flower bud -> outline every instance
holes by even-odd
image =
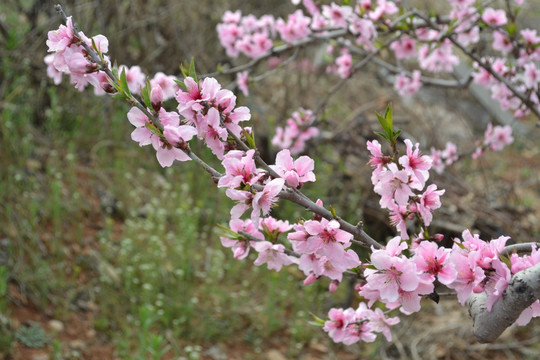
[[[98,65],[94,63],[88,63],[86,66],[86,73],[88,74],[93,73],[97,71],[98,71]]]
[[[473,287],[473,292],[476,293],[480,293],[484,292],[484,287],[480,284],[477,285]]]
[[[117,93],[117,90],[109,83],[104,83],[102,86],[102,88],[106,93],[113,94]]]
[[[317,280],[317,278],[314,274],[310,274],[304,281],[304,285],[309,285],[313,283]]]
[[[339,281],[335,280],[333,280],[329,285],[329,292],[334,292],[338,289],[339,283]]]
[[[439,242],[443,240],[444,239],[444,235],[442,234],[436,234],[432,236],[433,240],[437,242]]]
[[[317,221],[321,221],[322,220],[322,216],[315,213],[313,213],[313,220]],[[322,207],[323,205],[323,201],[320,199],[319,198],[316,202],[316,206],[317,205]]]
[[[151,103],[153,108],[155,111],[159,111],[162,105],[163,97],[163,93],[162,89],[159,85],[157,86],[152,88],[150,96]]]

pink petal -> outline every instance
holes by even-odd
[[[167,149],[158,149],[156,154],[158,161],[162,167],[170,167],[174,161],[175,159],[175,153]]]
[[[296,170],[300,176],[304,175],[314,170],[314,160],[307,156],[301,156],[294,162],[294,166]]]
[[[140,127],[145,126],[146,123],[148,119],[144,113],[139,109],[135,107],[132,107],[127,114],[128,119],[133,126]]]
[[[324,226],[318,221],[309,220],[304,223],[305,231],[311,235],[317,235],[324,231]]]
[[[281,168],[285,171],[288,171],[293,169],[293,160],[288,149],[284,149],[279,152],[276,156],[276,165]]]
[[[238,204],[236,204],[233,208],[232,207],[230,212],[231,218],[236,219],[240,218],[244,213],[250,206],[246,204],[240,203]]]
[[[137,142],[138,142],[140,146],[142,146],[149,145],[151,142],[151,138],[152,134],[150,130],[146,128],[142,127],[138,127],[140,128],[136,128],[131,134],[131,139]]]

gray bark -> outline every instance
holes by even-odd
[[[469,313],[473,320],[473,333],[479,343],[486,343],[493,342],[501,335],[504,330],[516,321],[524,309],[528,307],[535,301],[540,298],[540,263],[532,267],[517,273],[512,277],[508,286],[501,297],[493,306],[491,312],[488,312],[486,306],[486,293],[473,294],[468,298],[467,303],[469,309]]]

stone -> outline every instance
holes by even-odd
[[[267,360],[287,360],[285,356],[278,350],[274,349],[267,351],[266,356]]]
[[[40,353],[32,355],[31,360],[50,360],[50,356],[46,353]]]
[[[72,349],[77,350],[81,350],[86,348],[86,345],[84,341],[79,339],[77,339],[69,342],[69,347]]]
[[[61,321],[52,319],[48,322],[48,326],[50,330],[56,333],[59,333],[63,331],[64,329],[64,325]]]

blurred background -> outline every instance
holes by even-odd
[[[53,9],[57,2],[36,0],[3,0],[0,6],[0,354],[2,360],[135,359],[445,359],[538,359],[540,332],[538,320],[525,328],[509,328],[497,344],[481,345],[474,342],[466,309],[459,306],[454,297],[443,298],[438,305],[426,299],[421,313],[402,318],[402,323],[393,328],[394,343],[379,339],[374,344],[334,345],[319,328],[309,324],[310,312],[324,318],[329,308],[355,306],[357,302],[346,282],[330,297],[324,280],[303,287],[303,274],[291,267],[278,273],[252,265],[253,258],[234,260],[231,251],[222,247],[214,225],[227,225],[231,203],[195,165],[184,162],[166,170],[160,167],[151,148],[140,148],[129,139],[132,128],[125,115],[130,106],[108,97],[95,97],[90,89],[80,93],[65,81],[57,87],[47,78],[45,63],[47,31],[57,29],[62,20]],[[317,183],[304,187],[307,194],[335,207],[339,214],[353,223],[363,219],[367,232],[380,241],[395,234],[372,191],[366,144],[377,128],[375,113],[393,102],[396,126],[428,152],[430,147],[442,148],[450,140],[464,151],[470,150],[489,122],[505,121],[468,91],[424,88],[412,99],[401,100],[393,90],[386,74],[373,66],[358,74],[330,101],[324,118],[317,123],[322,133],[305,151],[316,160]],[[194,56],[199,73],[213,72],[218,65],[226,67],[244,63],[247,59],[228,59],[218,42],[215,28],[225,10],[241,9],[244,14],[284,16],[294,9],[288,0],[279,0],[89,1],[80,0],[61,3],[88,36],[103,33],[110,41],[109,54],[118,64],[139,65],[147,75],[160,71],[179,76],[179,65]],[[500,153],[490,153],[476,162],[465,159],[441,175],[432,174],[432,181],[447,190],[431,232],[442,232],[448,243],[466,227],[476,231],[486,240],[507,234],[516,242],[540,241],[540,132],[534,119],[512,121],[515,143]],[[249,99],[241,96],[237,103],[250,107],[262,153],[271,161],[278,150],[270,146],[274,126],[281,125],[298,107],[315,108],[338,78],[325,73],[324,44],[301,50],[296,60],[269,77],[251,85]],[[310,215],[288,204],[280,204],[274,216],[292,220]],[[523,21],[533,27],[540,14],[537,1],[527,5]],[[222,84],[231,84],[235,76],[221,76]],[[252,75],[262,74],[268,66],[260,64]],[[212,159],[202,147],[195,150],[205,158]]]

